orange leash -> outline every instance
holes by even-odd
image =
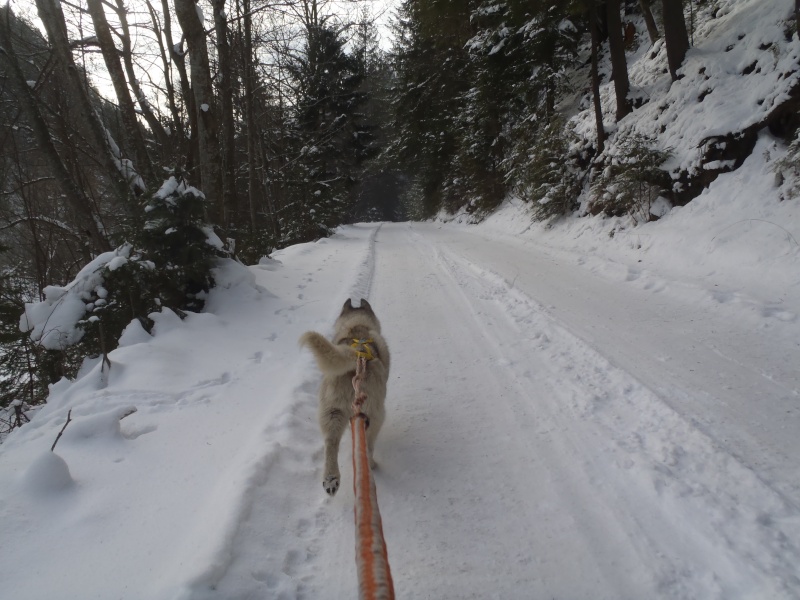
[[[369,463],[366,430],[368,426],[368,419],[361,409],[368,396],[361,389],[361,383],[365,380],[367,357],[358,356],[356,373],[353,379],[355,397],[353,405],[353,415],[350,421],[353,453],[355,507],[354,511],[356,531],[356,561],[359,584],[359,600],[393,600],[395,596],[377,500],[376,488]]]

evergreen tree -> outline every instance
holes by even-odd
[[[459,130],[463,101],[471,87],[468,71],[468,55],[464,47],[469,37],[469,7],[460,3],[451,3],[441,0],[407,1],[401,5],[395,26],[397,43],[394,53],[394,65],[397,75],[395,110],[395,138],[390,151],[406,173],[413,174],[413,182],[409,189],[410,203],[418,207],[411,212],[419,216],[431,216],[442,206],[446,186],[455,184],[452,168],[459,143]]]
[[[609,157],[609,164],[592,184],[593,204],[591,210],[595,213],[603,212],[610,216],[630,215],[636,222],[646,222],[650,220],[650,210],[657,197],[671,187],[670,175],[660,167],[671,157],[671,151],[657,149],[653,140],[639,134],[635,134],[617,142],[614,155]]]
[[[464,206],[471,211],[491,211],[503,198],[512,177],[504,168],[521,163],[508,155],[522,148],[513,142],[524,128],[540,129],[539,122],[553,119],[559,98],[568,89],[567,70],[575,62],[579,32],[571,18],[576,10],[571,3],[528,1],[450,3],[442,1],[430,0],[405,3],[399,12],[395,66],[398,76],[396,100],[397,136],[392,150],[407,172],[413,173],[420,215],[429,216],[443,207],[452,212]]]
[[[34,342],[35,381],[30,382],[34,392],[64,376],[73,378],[85,357],[103,357],[104,370],[108,364],[107,354],[117,347],[121,335],[132,321],[138,321],[147,332],[153,324],[148,315],[168,308],[183,317],[187,311],[202,311],[208,291],[214,286],[212,271],[217,257],[226,256],[221,242],[205,219],[207,204],[203,194],[172,177],[145,204],[146,221],[143,231],[134,244],[124,243],[115,249],[100,255],[83,268],[69,285],[48,287],[44,302],[25,305],[24,329],[30,330],[29,340]]]
[[[5,408],[18,401],[32,406],[43,402],[47,394],[47,382],[38,382],[36,376],[36,368],[38,361],[36,350],[27,333],[20,331],[19,323],[24,307],[22,300],[26,293],[24,279],[11,269],[0,274],[0,372],[3,376],[0,380],[0,409]]]
[[[785,156],[780,159],[774,164],[773,168],[776,174],[776,183],[780,186],[782,199],[792,199],[800,197],[800,128],[795,134],[793,139],[788,148]]]
[[[568,130],[561,118],[546,122],[541,122],[538,128],[527,126],[521,129],[507,166],[510,178],[514,183],[514,191],[520,198],[530,203],[534,217],[541,220],[562,216],[578,207],[578,197],[581,190],[580,170],[569,155],[569,144],[574,141],[575,135]]]
[[[289,69],[292,76],[297,98],[295,108],[296,144],[300,146],[293,172],[298,184],[292,208],[284,218],[291,222],[284,229],[285,233],[284,242],[309,240],[323,235],[346,220],[352,208],[351,188],[356,182],[357,168],[367,155],[365,132],[356,112],[365,100],[359,88],[364,72],[356,57],[347,53],[342,32],[324,22],[307,24],[305,50],[295,57]]]
[[[364,100],[357,113],[359,124],[359,141],[362,148],[362,167],[358,171],[359,180],[354,190],[355,204],[353,218],[360,221],[390,221],[402,219],[403,213],[400,203],[401,174],[384,152],[393,135],[392,120],[392,89],[395,84],[395,77],[387,54],[380,48],[378,30],[369,12],[364,9],[356,26],[352,52],[362,76],[359,89]]]
[[[579,31],[573,22],[575,10],[569,2],[529,2],[511,1],[503,9],[486,2],[473,13],[473,22],[479,26],[475,39],[484,68],[490,72],[487,100],[499,105],[493,110],[501,115],[506,143],[493,145],[501,152],[503,164],[512,167],[516,173],[523,175],[525,159],[539,144],[548,146],[541,151],[552,155],[553,147],[550,140],[540,139],[540,133],[547,132],[549,139],[554,130],[550,123],[561,123],[556,111],[557,102],[565,92],[569,91],[568,71],[576,62]],[[509,172],[504,172],[505,179],[513,183],[516,177]]]
[[[216,257],[222,257],[227,255],[220,240],[207,220],[209,202],[201,192],[172,176],[148,202],[145,209],[147,219],[140,240],[142,259],[153,263],[152,285],[148,291],[157,305],[171,308],[180,314],[184,311],[198,312],[204,308],[206,294],[214,284],[211,272]],[[144,301],[149,302],[149,298],[143,297]],[[134,281],[140,277],[134,274]]]

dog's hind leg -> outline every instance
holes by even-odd
[[[373,456],[375,442],[383,422],[383,417],[379,418],[371,418],[367,430],[367,446],[370,465],[373,469],[377,466]]]
[[[338,462],[339,445],[345,429],[349,421],[340,409],[330,409],[328,410],[320,410],[319,419],[324,438],[324,446],[325,460],[323,482],[324,489],[331,496],[335,494],[340,484],[340,474]]]

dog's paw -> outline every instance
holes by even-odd
[[[331,496],[335,495],[339,487],[340,483],[339,476],[337,475],[328,475],[323,481],[323,486],[327,494]]]

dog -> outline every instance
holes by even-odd
[[[324,465],[323,488],[332,497],[340,486],[340,472],[338,464],[339,445],[352,413],[354,394],[352,379],[355,373],[358,351],[366,351],[368,358],[366,377],[360,388],[368,395],[361,411],[367,416],[367,433],[368,453],[371,466],[375,466],[373,455],[375,441],[385,419],[385,401],[390,363],[390,356],[387,344],[381,333],[381,325],[369,303],[363,298],[359,307],[353,307],[352,302],[347,299],[334,325],[334,333],[331,341],[314,331],[304,333],[298,342],[311,350],[323,375],[320,387],[318,415],[319,423],[324,439]]]

